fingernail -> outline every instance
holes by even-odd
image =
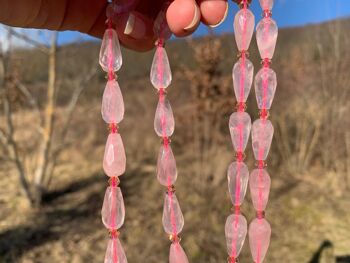
[[[191,22],[188,26],[183,29],[185,30],[190,30],[194,28],[196,26],[200,19],[200,12],[199,8],[195,3],[195,9],[193,18]]]
[[[209,27],[213,28],[217,27],[223,23],[227,17],[228,13],[228,2],[226,2],[226,10],[224,16],[221,21],[218,21],[220,22],[214,25],[209,25]]]
[[[142,19],[139,18],[132,13],[130,13],[127,20],[124,31],[124,34],[136,39],[140,39],[144,37],[146,32],[146,29],[145,24]]]
[[[130,13],[125,27],[124,32],[125,35],[130,35],[132,32],[134,28],[135,24],[135,16],[131,13]]]

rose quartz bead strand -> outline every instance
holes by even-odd
[[[173,133],[175,128],[175,124],[173,112],[169,101],[166,97],[166,90],[171,83],[172,79],[172,75],[169,60],[166,51],[164,47],[165,41],[171,37],[171,33],[166,21],[165,15],[168,4],[165,4],[155,21],[154,27],[154,31],[158,39],[156,43],[156,50],[151,68],[150,77],[151,82],[158,91],[159,95],[159,99],[155,115],[154,124],[154,128],[157,135],[162,138],[162,144],[159,151],[157,165],[157,178],[160,184],[167,188],[164,200],[164,204],[162,221],[164,229],[172,243],[170,247],[169,260],[170,263],[188,263],[188,259],[183,249],[180,244],[180,239],[179,234],[182,230],[184,225],[184,218],[177,198],[175,194],[175,189],[174,185],[177,178],[177,170],[175,158],[170,145],[170,137]]]
[[[106,190],[101,211],[102,221],[104,225],[108,230],[110,234],[110,238],[105,255],[104,263],[127,263],[127,259],[123,248],[119,238],[119,228],[123,225],[125,217],[125,209],[123,197],[121,189],[119,186],[119,177],[125,172],[126,164],[126,158],[125,151],[122,139],[118,131],[118,123],[122,121],[124,116],[124,103],[122,94],[116,78],[115,72],[121,68],[122,64],[122,57],[118,37],[116,32],[112,25],[113,7],[113,2],[107,6],[107,28],[104,34],[100,51],[99,62],[102,68],[108,75],[108,80],[103,94],[101,110],[101,114],[103,119],[108,125],[110,133],[107,140],[103,160],[103,167],[104,171],[109,178],[109,186]]]
[[[246,148],[250,135],[251,127],[251,119],[249,115],[246,111],[246,101],[249,95],[253,81],[254,67],[252,63],[248,58],[248,52],[254,29],[255,19],[254,14],[249,10],[247,1],[243,1],[240,5],[241,9],[236,13],[234,21],[234,28],[235,38],[239,52],[239,58],[233,68],[232,72],[234,92],[237,103],[236,111],[230,116],[229,123],[229,128],[233,147],[236,153],[236,160],[229,165],[227,174],[228,180],[228,188],[233,207],[233,213],[227,218],[225,226],[225,232],[228,256],[228,262],[231,263],[237,262],[246,238],[247,232],[247,220],[241,213],[240,207],[244,200],[248,184],[249,176],[248,166],[244,163],[245,156],[244,152]]]
[[[252,200],[257,216],[250,224],[249,229],[249,244],[254,263],[263,263],[270,243],[271,231],[271,227],[269,223],[265,218],[265,211],[268,201],[270,189],[271,181],[270,177],[265,167],[267,158],[269,153],[273,136],[274,130],[272,123],[268,120],[269,114],[269,110],[273,101],[277,85],[276,73],[270,67],[271,62],[275,49],[278,33],[278,29],[276,23],[271,17],[271,10],[274,0],[259,0],[263,11],[263,17],[256,27],[256,37],[259,51],[262,61],[262,67],[257,74],[255,78],[255,89],[257,104],[260,111],[260,119],[254,121],[252,128],[252,143],[254,155],[257,162],[257,168],[251,172],[249,182],[250,191]]]

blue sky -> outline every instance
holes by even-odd
[[[318,23],[344,17],[350,17],[350,0],[275,0],[275,4],[273,10],[273,17],[277,22],[280,27],[287,27],[300,26],[312,23]],[[239,8],[229,0],[230,4],[229,14],[225,22],[219,27],[214,30],[214,32],[219,34],[221,33],[232,32],[232,24],[234,15]],[[74,32],[66,32],[60,34],[60,43],[64,43],[77,41],[79,39],[90,40],[94,38]],[[251,7],[257,18],[257,21],[261,16],[261,11],[258,0],[253,0],[253,3]],[[197,36],[207,34],[207,29],[205,26],[201,26],[194,35]]]

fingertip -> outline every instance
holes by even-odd
[[[202,15],[202,22],[209,26],[214,27],[218,26],[226,19],[228,12],[228,2],[225,0],[200,0],[199,4],[200,8],[200,11]]]
[[[171,3],[167,11],[167,20],[169,27],[173,33],[177,36],[186,36],[191,34],[195,31],[198,26],[200,22],[201,14],[199,8],[194,0],[176,0]]]

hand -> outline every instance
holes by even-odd
[[[97,37],[101,37],[105,29],[106,13],[107,0],[5,0],[0,0],[0,23],[18,27],[35,28],[55,30],[74,30],[89,34]],[[170,29],[177,36],[186,36],[192,34],[201,22],[207,25],[214,27],[220,24],[226,17],[228,10],[228,5],[227,0],[174,0],[170,5],[167,12],[167,19]],[[123,15],[122,14],[116,25],[120,40],[124,46],[139,51],[145,51],[150,49],[154,46],[155,38],[153,31],[153,22],[165,1],[166,0],[119,0],[119,3],[127,3],[134,2],[131,13]],[[233,0],[238,3],[241,0]]]

